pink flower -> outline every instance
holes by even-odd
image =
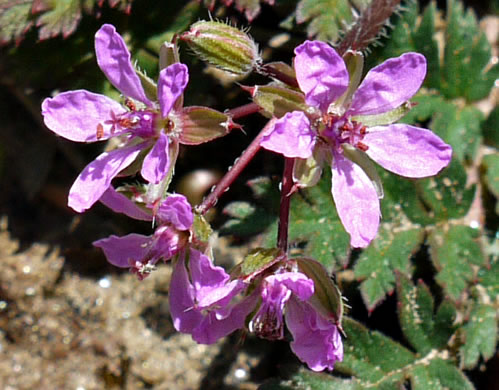
[[[370,178],[359,165],[346,156],[353,153],[364,153],[387,170],[406,177],[419,178],[435,175],[451,161],[452,149],[430,130],[403,124],[391,124],[389,120],[384,120],[385,126],[367,127],[361,124],[363,120],[382,122],[385,114],[400,107],[418,91],[426,75],[426,59],[419,53],[407,53],[397,58],[390,59],[369,71],[357,90],[353,81],[349,88],[349,75],[343,59],[328,45],[319,41],[307,41],[295,49],[294,65],[298,83],[310,108],[307,112],[293,111],[280,118],[261,141],[261,146],[291,158],[307,159],[315,158],[319,164],[325,161],[331,163],[332,175],[332,194],[340,218],[351,239],[351,245],[355,247],[366,247],[377,233],[380,217],[379,195]]]
[[[189,333],[197,343],[210,344],[238,329],[243,329],[250,313],[256,312],[249,320],[249,331],[260,337],[272,340],[284,339],[284,319],[294,339],[290,346],[295,354],[313,370],[333,369],[335,361],[343,359],[343,348],[341,339],[336,325],[322,317],[307,301],[314,293],[314,282],[300,272],[283,272],[270,275],[258,281],[253,291],[249,295],[237,301],[236,296],[249,290],[250,285],[239,279],[231,280],[229,275],[220,267],[215,267],[209,258],[194,249],[190,249],[189,255],[179,259],[174,270],[170,287],[170,310],[175,328],[180,332]]]
[[[178,331],[191,334],[193,339],[199,343],[206,344],[215,343],[218,339],[244,327],[245,318],[254,307],[250,302],[255,300],[251,296],[238,303],[231,302],[233,298],[245,288],[244,282],[237,280],[231,280],[223,268],[214,266],[209,258],[200,252],[192,248],[188,251],[183,252],[176,264],[172,275],[169,294],[170,298],[170,310],[174,326]],[[187,261],[190,268],[185,267]]]
[[[155,265],[160,259],[169,260],[186,247],[189,237],[189,231],[193,222],[193,216],[190,204],[184,196],[179,194],[175,194],[167,197],[159,206],[155,213],[155,217],[158,222],[158,226],[151,237],[133,233],[122,237],[113,236],[93,242],[93,245],[102,249],[110,263],[118,267],[128,268],[141,279],[145,277],[153,270]],[[146,213],[127,198],[115,191],[110,187],[100,200],[114,211],[124,213],[133,218],[145,220],[152,220],[152,215]]]
[[[172,131],[169,127],[171,123],[168,118],[170,114],[175,114],[174,104],[183,93],[189,79],[188,70],[184,64],[176,63],[169,66],[160,72],[158,83],[158,96],[159,106],[149,100],[130,60],[131,56],[122,38],[116,31],[114,26],[106,24],[101,27],[95,36],[95,48],[98,65],[111,83],[126,97],[126,107],[105,96],[82,90],[64,92],[53,98],[45,99],[42,105],[42,112],[46,126],[58,135],[76,142],[92,142],[109,139],[114,136],[124,136],[127,140],[121,147],[110,152],[104,152],[86,167],[77,178],[69,193],[68,205],[78,212],[82,212],[91,207],[109,187],[112,179],[133,162],[142,150],[149,150],[144,159],[141,174],[148,182],[159,183],[166,175],[170,166],[168,151],[170,140],[168,133]],[[143,105],[138,109],[137,104]]]

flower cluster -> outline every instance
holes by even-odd
[[[293,352],[314,371],[332,370],[336,361],[343,360],[343,345],[337,326],[325,318],[308,302],[314,293],[314,281],[298,271],[287,271],[282,268],[278,268],[268,275],[259,277],[256,283],[249,283],[239,278],[233,279],[220,267],[214,266],[209,258],[194,248],[180,258],[175,267],[170,288],[170,309],[175,327],[178,331],[191,334],[195,341],[205,344],[212,344],[222,337],[245,326],[245,322],[249,319],[249,331],[260,337],[272,340],[284,339],[284,320],[293,338],[291,345]],[[237,295],[245,292],[249,294],[237,301]]]
[[[175,44],[168,46],[174,54],[162,58],[157,85],[150,79],[138,75],[123,39],[111,25],[103,25],[94,37],[97,63],[110,82],[123,96],[123,105],[105,96],[82,90],[64,92],[43,102],[42,112],[46,126],[57,135],[76,142],[94,142],[115,138],[114,148],[101,154],[83,170],[70,189],[68,205],[78,212],[83,212],[99,201],[114,211],[134,219],[153,222],[154,231],[151,235],[131,234],[120,237],[114,235],[93,242],[114,266],[128,269],[142,280],[152,272],[160,260],[173,260],[173,270],[169,294],[171,315],[176,330],[190,334],[197,343],[210,344],[237,330],[246,328],[256,336],[271,340],[291,339],[290,346],[297,357],[315,371],[332,370],[336,362],[344,359],[341,335],[342,297],[323,266],[313,259],[290,257],[287,252],[287,236],[278,238],[278,248],[257,250],[254,258],[250,255],[229,274],[209,258],[210,246],[202,215],[211,206],[199,207],[197,216],[185,196],[168,192],[180,145],[197,145],[226,135],[235,125],[230,114],[205,107],[183,107],[183,94],[190,78],[187,66],[179,62]],[[421,54],[409,53],[389,60],[369,71],[361,84],[362,58],[357,52],[348,54],[354,65],[348,67],[336,51],[323,42],[307,41],[295,49],[294,70],[301,93],[285,86],[280,91],[303,102],[301,110],[290,111],[288,106],[282,116],[272,112],[273,117],[248,150],[255,152],[261,146],[294,160],[293,178],[297,186],[310,186],[317,183],[323,165],[330,165],[332,170],[332,195],[342,222],[354,247],[366,247],[376,234],[380,218],[381,186],[366,155],[388,170],[407,177],[423,177],[434,175],[449,163],[453,150],[430,130],[395,123],[410,107],[408,101],[420,88],[426,73],[426,60]],[[238,74],[246,74],[255,68],[261,72],[263,68],[256,45],[246,34],[222,23],[200,21],[181,37],[219,66]],[[115,189],[111,181],[118,176],[134,176],[140,172],[140,185]],[[293,70],[281,63],[284,80],[294,80]],[[290,212],[282,200],[280,219]],[[232,179],[229,172],[220,193],[226,190]],[[237,164],[246,165],[250,158],[241,158]]]

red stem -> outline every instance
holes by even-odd
[[[216,186],[214,190],[205,198],[201,204],[196,207],[196,212],[203,215],[216,204],[220,196],[227,191],[230,186],[254,157],[260,148],[260,142],[264,135],[274,123],[276,119],[271,119],[260,132],[236,161],[230,170],[225,175]]]
[[[286,253],[288,249],[288,235],[289,217],[291,197],[293,189],[293,173],[294,159],[289,158],[285,158],[285,163],[281,187],[280,210],[279,217],[277,247]]]
[[[233,119],[237,119],[260,111],[262,109],[255,103],[248,103],[248,104],[228,110],[224,112],[225,114],[230,116]]]

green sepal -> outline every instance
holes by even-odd
[[[298,184],[300,188],[304,188],[311,187],[315,186],[319,181],[321,177],[322,173],[322,168],[315,157],[313,155],[307,159],[301,159],[297,158],[294,163],[293,170],[293,181]]]
[[[349,51],[343,56],[349,75],[349,84],[347,89],[342,96],[333,103],[329,111],[334,113],[338,110],[343,110],[339,107],[344,107],[349,104],[351,100],[353,95],[357,89],[361,81],[364,64],[364,57],[362,53],[357,51]],[[342,112],[338,112],[338,114],[342,115]]]
[[[136,69],[136,72],[139,77],[140,80],[147,98],[151,100],[152,101],[156,101],[157,99],[157,86],[155,82],[143,71],[139,69]]]
[[[253,101],[263,109],[265,114],[279,118],[283,116],[288,112],[295,111],[306,111],[307,107],[304,96],[302,93],[293,90],[276,84],[268,84],[270,85],[256,86],[252,89]]]
[[[409,102],[405,102],[400,106],[388,112],[374,115],[353,116],[351,119],[354,121],[362,123],[362,125],[369,127],[384,125],[388,125],[398,121],[403,117],[411,110],[414,105]]]
[[[228,134],[231,128],[236,127],[229,116],[213,109],[199,106],[185,107],[178,116],[179,120],[176,124],[180,129],[179,139],[182,144],[193,145],[198,145],[226,135]]]
[[[195,213],[194,214],[193,229],[196,240],[197,239],[203,242],[207,242],[212,234],[214,232],[213,231],[210,225],[202,215]]]
[[[323,317],[332,321],[341,329],[341,322],[343,317],[344,307],[342,296],[338,288],[332,280],[324,266],[317,261],[309,258],[298,258],[293,259],[297,264],[300,271],[314,281],[314,294],[307,302],[315,308]]]
[[[225,23],[216,21],[199,21],[191,26],[190,30],[181,35],[181,39],[185,41],[194,52],[202,59],[212,65],[223,70],[236,74],[246,75],[256,66],[261,63],[257,45],[247,33]]]
[[[249,282],[255,277],[265,270],[284,258],[284,254],[280,249],[274,248],[267,249],[265,248],[257,248],[249,252],[249,253],[231,272],[231,276],[233,279],[238,278],[242,278]]]
[[[179,63],[180,62],[178,46],[177,46],[176,42],[165,42],[160,46],[159,57],[159,65],[160,71],[165,68],[175,63]]]
[[[264,68],[271,68],[283,74],[292,79],[296,79],[296,75],[295,71],[293,67],[283,62],[279,61],[275,62],[266,63]]]

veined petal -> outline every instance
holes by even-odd
[[[126,196],[118,192],[110,185],[99,200],[102,203],[115,212],[124,214],[131,218],[148,221],[152,220],[152,215],[148,213],[144,210],[139,207]]]
[[[332,171],[332,195],[341,221],[346,230],[350,235],[350,244],[354,247],[366,247],[376,235],[378,229],[380,216],[380,207],[377,193],[369,178],[360,167],[344,157],[340,154],[335,152]]]
[[[166,118],[171,110],[175,102],[183,93],[187,85],[189,78],[188,69],[186,65],[179,63],[175,63],[162,70],[160,73],[158,83],[158,100],[159,100],[162,117]]]
[[[228,304],[230,300],[244,288],[244,283],[239,280],[235,280],[229,283],[229,276],[222,267],[215,266],[207,256],[196,250],[191,249],[189,259],[189,265],[192,283],[195,291],[195,299],[199,308],[206,308],[216,303],[218,306],[222,307]]]
[[[334,49],[324,42],[316,41],[307,41],[295,48],[294,66],[297,80],[301,90],[306,94],[306,101],[308,105],[319,108],[322,112],[326,112],[330,104],[338,98],[346,91],[349,81],[349,75],[345,64],[343,60]]]
[[[203,344],[212,344],[221,338],[226,336],[238,329],[244,328],[246,318],[255,307],[256,300],[254,295],[251,295],[233,306],[225,309],[221,317],[217,311],[214,311],[208,313],[198,326],[192,331],[192,338],[197,342]]]
[[[300,158],[305,159],[311,156],[315,142],[316,136],[311,128],[308,117],[302,111],[293,111],[276,121],[273,127],[264,135],[260,144],[264,148],[282,154],[287,157],[292,158]]]
[[[404,124],[393,124],[395,125],[374,127],[368,129],[368,133],[364,137],[363,142],[368,146],[367,155],[387,170],[403,176],[414,178],[428,177],[436,174],[442,169],[448,165],[452,157],[452,148],[430,130],[416,127]]]
[[[165,199],[160,205],[156,215],[163,222],[167,222],[173,225],[176,229],[186,231],[184,230],[189,230],[193,223],[193,217],[192,208],[186,197],[180,194],[172,194]]]
[[[311,307],[307,304],[303,303],[292,297],[287,304],[285,317],[287,326],[293,336],[293,340],[290,345],[293,351],[301,361],[305,362],[311,370],[315,371],[332,370],[336,361],[343,361],[343,344],[337,327],[332,323],[326,320]]]
[[[293,292],[300,300],[307,300],[313,295],[314,291],[314,282],[302,273],[298,272],[283,272],[285,273],[275,274],[268,277],[264,280],[272,285],[276,283],[283,284],[287,288]]]
[[[194,288],[190,282],[185,263],[185,256],[180,256],[173,271],[169,288],[169,293],[170,313],[172,317],[174,326],[176,330],[185,333],[191,333],[199,325],[203,318],[203,315],[195,309],[195,304],[194,297],[195,293]]]
[[[113,85],[126,96],[142,102],[151,108],[152,102],[147,98],[139,78],[131,62],[131,56],[122,37],[116,31],[115,27],[109,24],[104,24],[97,32],[95,36],[95,48],[98,65],[102,71]]]
[[[168,146],[169,142],[168,136],[161,132],[156,142],[144,159],[141,170],[142,177],[149,182],[155,184],[159,183],[165,176],[168,173],[169,165]]]
[[[100,140],[106,140],[112,136],[111,132],[113,116],[121,114],[127,111],[121,105],[108,97],[83,90],[76,90],[61,93],[54,97],[45,99],[42,104],[42,113],[45,125],[52,131],[61,136],[67,139],[78,142],[94,142]]]
[[[426,73],[426,60],[424,56],[418,53],[405,53],[399,57],[390,59],[370,70],[355,93],[353,97],[351,106],[349,110],[350,115],[370,115],[384,113],[394,109],[398,107],[413,96],[418,91],[424,80]]]
[[[92,206],[102,195],[108,188],[113,178],[122,170],[131,164],[135,159],[139,153],[145,146],[143,143],[138,145],[122,148],[109,152],[105,152],[100,155],[92,162],[85,167],[72,186],[69,193],[68,204],[73,209],[78,212],[83,212]]]
[[[93,245],[102,249],[108,261],[115,266],[125,268],[129,267],[136,261],[141,261],[146,255],[149,249],[149,245],[151,242],[151,237],[138,234],[130,234],[122,237],[120,237],[113,235],[103,239],[93,242]]]

